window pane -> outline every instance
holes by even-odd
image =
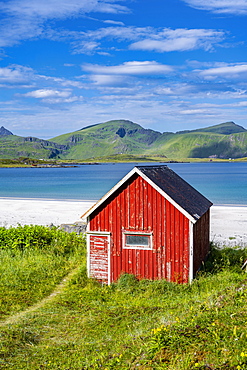
[[[136,235],[128,234],[130,235],[126,235],[126,245],[133,246],[143,246],[148,247],[149,245],[149,236],[140,235]]]

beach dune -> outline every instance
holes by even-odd
[[[58,226],[62,224],[71,224],[83,221],[80,217],[95,203],[94,201],[66,200],[62,201],[58,200],[6,198],[0,198],[0,226],[8,227],[12,226],[33,224],[34,225],[53,225]],[[211,209],[211,220],[210,225],[211,229],[210,236],[210,240],[219,245],[240,246],[247,246],[247,207],[235,206],[213,206]]]

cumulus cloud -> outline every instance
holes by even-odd
[[[190,6],[197,9],[211,11],[215,13],[228,14],[235,14],[239,15],[244,14],[242,15],[247,14],[247,0],[238,0],[234,1],[230,0],[182,0]]]
[[[11,66],[0,68],[0,83],[8,84],[12,84],[16,85],[25,83],[29,82],[31,77],[33,74],[33,72],[31,68],[21,66],[17,65],[11,65]]]

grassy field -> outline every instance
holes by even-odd
[[[214,248],[203,272],[189,285],[179,285],[162,281],[138,281],[131,275],[124,275],[115,283],[110,286],[102,286],[93,280],[87,278],[85,263],[85,244],[82,237],[56,230],[32,226],[14,229],[8,232],[2,227],[0,231],[1,259],[0,296],[1,301],[0,344],[0,368],[17,370],[26,369],[61,369],[65,370],[98,369],[110,370],[115,369],[155,369],[184,370],[205,369],[218,370],[223,369],[242,370],[247,369],[247,328],[246,324],[247,312],[247,282],[246,275],[240,267],[247,256],[246,250],[226,249],[221,251]]]

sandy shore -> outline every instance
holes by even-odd
[[[217,244],[222,245],[236,246],[234,245],[243,246],[247,246],[247,207],[235,206],[212,206],[211,211],[211,220],[210,224],[211,230],[211,240]]]
[[[93,205],[94,201],[75,201],[67,200],[63,201],[57,200],[27,199],[7,198],[0,198],[0,225],[5,227],[29,224],[40,225],[48,225],[53,224],[57,226],[63,224],[68,224],[82,221],[80,217],[83,213]],[[213,206],[211,209],[211,240],[216,243],[222,245],[222,244],[234,246],[235,245],[247,246],[247,207],[233,206]]]
[[[67,200],[63,201],[57,200],[28,199],[6,198],[0,198],[0,226],[5,226],[5,227],[29,224],[38,225],[52,225],[58,226],[62,224],[68,224],[82,221],[81,216],[96,202],[90,201],[77,201]]]

